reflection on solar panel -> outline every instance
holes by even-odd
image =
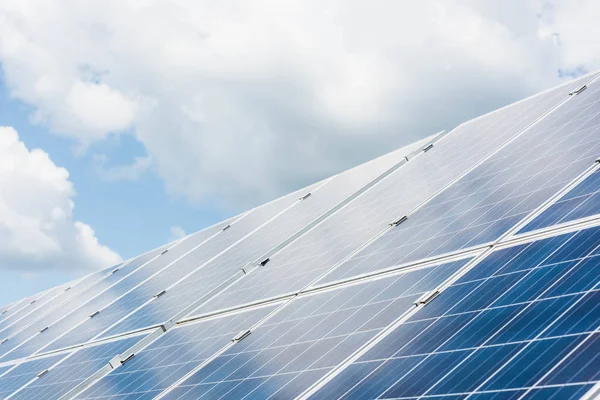
[[[288,399],[373,398],[434,399],[593,399],[600,394],[600,163],[600,74],[593,73],[464,123],[445,135],[435,135],[113,267],[0,309],[0,398],[21,399]]]

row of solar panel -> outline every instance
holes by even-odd
[[[307,234],[300,236],[300,239],[291,246],[288,247],[281,252],[274,256],[268,268],[261,268],[239,280],[238,284],[232,286],[232,290],[223,292],[224,293],[216,297],[217,306],[211,306],[210,302],[201,310],[207,312],[233,305],[238,305],[244,302],[245,299],[251,299],[251,301],[256,301],[270,296],[286,294],[301,289],[321,275],[324,270],[328,269],[336,264],[357,249],[363,244],[382,230],[382,225],[393,218],[394,214],[391,213],[403,209],[402,207],[396,208],[394,204],[390,204],[397,200],[398,200],[398,192],[394,192],[394,188],[402,187],[406,189],[406,186],[402,186],[402,183],[406,184],[408,180],[412,179],[416,175],[408,176],[410,175],[407,171],[412,167],[418,170],[418,163],[424,164],[426,166],[431,166],[432,163],[440,166],[444,163],[439,161],[446,156],[449,156],[444,160],[446,164],[451,157],[456,157],[457,153],[458,152],[452,153],[452,146],[459,147],[465,143],[460,143],[460,138],[465,140],[469,138],[469,134],[465,134],[465,138],[461,138],[460,131],[460,127],[457,134],[456,131],[451,135],[440,142],[435,148],[441,147],[442,149],[445,144],[450,143],[450,146],[446,146],[445,153],[435,154],[439,157],[435,159],[423,157],[413,160],[413,162],[406,165],[401,169],[391,175],[345,207],[340,210],[329,218],[326,222],[319,225]],[[276,229],[269,231],[275,235],[274,240],[264,240],[263,236],[255,234],[256,235],[249,234],[241,239],[242,244],[244,238],[259,238],[251,242],[252,249],[241,248],[239,255],[231,255],[231,251],[222,251],[217,255],[227,255],[221,259],[217,259],[223,263],[215,263],[219,267],[213,269],[211,265],[206,268],[205,267],[203,272],[212,268],[212,272],[206,274],[198,273],[203,268],[195,268],[199,265],[204,266],[211,262],[215,261],[215,257],[202,264],[202,260],[190,260],[190,269],[176,276],[181,278],[173,283],[181,282],[185,282],[183,285],[187,284],[189,282],[193,282],[188,285],[189,290],[177,290],[179,296],[173,297],[172,305],[165,308],[163,298],[168,299],[166,295],[160,298],[160,302],[152,300],[153,299],[152,294],[157,294],[161,286],[147,288],[150,286],[147,283],[152,281],[157,275],[149,275],[148,281],[143,281],[132,290],[140,289],[139,293],[130,296],[131,300],[131,304],[127,301],[122,301],[123,297],[119,297],[117,302],[110,303],[115,305],[116,310],[113,312],[106,312],[104,308],[100,314],[94,314],[93,308],[87,309],[76,318],[66,322],[65,325],[65,329],[69,332],[67,340],[61,340],[65,335],[59,331],[57,333],[58,336],[50,337],[52,339],[50,343],[55,342],[50,346],[44,346],[40,349],[50,350],[68,346],[78,344],[87,340],[100,337],[105,337],[115,333],[121,333],[130,330],[137,329],[140,327],[151,326],[153,320],[155,325],[156,324],[164,321],[170,317],[177,314],[178,311],[185,310],[190,304],[190,299],[201,299],[205,293],[211,289],[211,287],[200,287],[199,289],[194,287],[198,282],[206,280],[211,280],[210,284],[213,284],[213,288],[219,286],[218,283],[227,283],[229,278],[233,275],[231,267],[234,265],[236,270],[245,265],[244,262],[258,261],[258,258],[248,257],[248,253],[253,256],[258,254],[260,257],[261,253],[256,250],[256,242],[266,241],[268,243],[260,249],[268,249],[273,247],[277,243],[281,241],[281,237],[285,237],[287,236],[278,235],[278,231]],[[590,123],[598,115],[592,112],[598,108],[594,106],[596,100],[595,95],[597,95],[596,90],[589,90],[586,92],[590,95],[584,100],[567,102],[551,115],[557,118],[545,118],[542,122],[548,121],[548,125],[540,128],[539,133],[540,137],[546,138],[548,143],[548,151],[541,153],[548,158],[541,157],[540,160],[545,160],[557,154],[552,151],[556,149],[556,144],[560,143],[560,149],[561,147],[564,151],[565,145],[571,144],[570,148],[574,148],[570,164],[568,164],[571,168],[566,172],[563,180],[558,180],[557,183],[549,188],[543,186],[544,183],[540,178],[539,191],[547,196],[537,196],[530,195],[535,199],[530,201],[529,208],[522,208],[519,213],[515,213],[519,218],[519,220],[533,208],[537,207],[540,204],[548,197],[547,194],[555,192],[565,184],[579,174],[585,169],[585,164],[589,164],[589,157],[581,150],[585,147],[591,153],[594,149],[593,133],[596,125]],[[279,203],[279,208],[274,206],[276,215],[285,216],[290,216],[290,220],[296,221],[305,217],[307,221],[300,221],[302,222],[285,233],[297,231],[299,226],[306,225],[317,216],[324,213],[334,205],[339,199],[332,201],[325,199],[323,200],[324,206],[321,208],[313,206],[309,202],[303,203],[299,203],[295,202],[298,193],[295,194],[286,198],[291,199],[293,198],[294,202],[292,205],[284,204],[282,207]],[[549,109],[562,101],[560,94],[564,95],[565,89],[563,88],[559,88],[547,95],[544,101],[541,101],[537,98],[530,99],[529,109],[534,109],[533,114],[521,121],[522,126],[516,126],[514,131],[511,132],[507,127],[502,127],[506,136],[498,135],[501,136],[496,144],[504,142],[512,138],[517,133],[521,131],[524,127],[528,125]],[[457,183],[451,186],[450,190],[442,191],[442,197],[454,188],[461,186],[461,182],[470,182],[470,180],[474,179],[471,175],[476,172],[481,172],[481,168],[484,175],[478,175],[481,176],[494,175],[489,173],[494,167],[499,165],[498,160],[506,161],[508,156],[513,156],[516,154],[515,160],[520,160],[525,156],[511,151],[511,147],[515,142],[519,143],[514,147],[518,149],[523,147],[523,143],[518,142],[520,138],[506,146],[500,151],[486,161],[487,165],[485,163],[481,166],[475,169],[472,173],[465,175],[465,177]],[[331,239],[332,235],[326,238],[323,234],[327,232],[332,232],[332,228],[340,228],[340,225],[335,222],[340,222],[338,217],[342,216],[342,220],[346,219],[350,221],[349,215],[349,210],[354,211],[360,210],[363,214],[357,214],[358,216],[365,215],[366,217],[364,221],[359,221],[357,226],[358,230],[349,232],[349,235],[344,232],[343,236],[333,237],[334,240],[338,242],[343,243],[343,247],[337,246],[330,247],[327,243],[315,243],[315,239],[320,236],[323,239]],[[407,203],[413,206],[418,205],[427,199],[427,197],[435,193],[453,180],[457,178],[469,168],[473,166],[477,162],[484,158],[486,152],[482,152],[482,155],[474,161],[470,160],[459,166],[463,169],[457,167],[456,171],[450,171],[447,176],[443,177],[445,179],[438,178],[440,183],[437,187],[434,183],[432,187],[426,187],[424,191],[410,199]],[[33,339],[25,339],[27,343],[32,343],[34,346],[29,347],[18,344],[8,352],[9,357],[3,359],[8,359],[26,356],[33,351],[39,352],[39,350],[33,350],[41,344],[41,343],[48,342],[46,335],[39,344],[36,344],[36,340],[46,334],[50,330],[44,330],[45,327],[39,329],[45,331],[41,333],[37,332],[33,337]],[[430,205],[441,204],[436,212],[440,216],[436,216],[436,218],[446,215],[449,209],[453,209],[455,206],[447,206],[445,201],[437,203],[436,200],[439,200],[440,196],[436,196],[433,201],[428,203],[420,210],[425,210]],[[215,243],[210,238],[214,237],[216,238],[223,228],[231,224],[225,224],[214,229],[214,232],[209,232],[208,236],[204,237],[199,247],[204,251],[206,246],[202,246],[202,245]],[[388,232],[379,239],[375,244],[379,243],[384,240],[387,236],[399,231],[406,222],[420,219],[420,211],[410,215],[412,217],[406,221],[400,226]],[[305,267],[302,272],[305,276],[294,276],[294,272],[296,272],[295,265],[299,265],[301,261],[303,266],[307,265],[311,266],[317,262],[322,263],[311,271],[309,267],[309,273],[308,275]],[[565,121],[567,117],[564,115],[569,115],[570,121],[573,120],[572,116],[579,116],[580,121],[580,125],[574,126],[568,129],[563,128],[564,122],[561,126],[561,118]],[[299,259],[299,257],[296,257],[295,262],[285,262],[285,259],[281,258],[281,255],[286,255],[286,251],[288,252],[291,259],[293,259],[294,253],[296,256],[302,253],[305,258],[307,254],[306,249],[311,249],[314,258],[310,258],[311,254],[308,254],[308,258]],[[68,329],[73,327],[73,322],[78,319],[81,320],[85,318],[84,322],[88,324],[78,332],[71,334],[74,331]],[[523,135],[528,139],[523,142],[526,144],[532,140],[531,137],[537,137],[532,131],[544,124],[539,123],[535,127],[528,130],[527,135]],[[118,322],[129,313],[138,314],[141,318],[128,318],[124,321],[134,321],[124,324]],[[535,182],[533,178],[526,177],[525,181],[519,182],[520,184],[527,183],[527,188],[536,188],[532,183]],[[135,262],[129,263],[140,270],[146,269],[139,266],[141,265],[152,265],[152,263],[147,264],[147,260],[139,260],[136,267]],[[182,261],[184,261],[188,258],[173,258],[171,263],[177,262],[177,271],[179,271],[182,266]],[[468,130],[469,126],[487,120],[484,118],[476,121],[461,127],[469,133],[473,132]],[[502,116],[503,112],[506,113],[506,109],[490,115],[488,118],[496,119]],[[311,199],[315,199],[320,190],[325,189],[330,182],[325,182],[322,187],[315,192],[315,196],[311,196]],[[515,118],[509,119],[507,115],[505,115],[499,120],[501,121],[508,120],[507,123],[515,123]],[[359,185],[344,193],[345,194],[341,198],[346,197],[362,185]],[[271,221],[281,221],[286,222],[279,225],[288,226],[289,222],[281,218],[276,218]],[[157,274],[169,266],[175,264],[162,264],[159,268]],[[465,188],[461,189],[467,195],[474,195],[467,190],[469,188],[469,184],[465,184]],[[270,292],[267,290],[261,290],[261,288],[267,287],[272,286],[274,287],[274,292]],[[380,266],[373,262],[376,265],[370,270],[360,272],[360,273],[369,272],[376,269],[380,269]],[[515,179],[515,175],[509,173],[507,176],[507,181],[511,183],[510,179]],[[270,275],[280,279],[273,280],[265,279],[265,275]],[[231,295],[240,293],[242,291],[247,291],[242,295],[246,297],[236,297]],[[299,209],[298,204],[310,204],[303,210]],[[167,253],[157,257],[156,260],[166,259]],[[111,333],[107,326],[110,327],[112,322],[116,329]],[[227,249],[235,248],[235,244],[241,243],[238,241],[226,248]],[[459,216],[470,223],[471,219],[466,219],[464,213]],[[343,270],[347,271],[346,265],[341,265],[346,268],[338,268],[333,271]],[[497,219],[488,221],[488,223],[495,223],[500,216],[496,215]],[[490,144],[488,153],[494,149],[494,144]],[[231,227],[234,228],[239,222],[232,221]],[[369,210],[378,211],[369,215],[365,213]],[[242,221],[246,220],[249,216],[243,216],[238,220]],[[522,168],[522,165],[515,161],[516,168]],[[290,278],[289,282],[282,278],[282,273],[286,275],[285,278]],[[297,216],[290,213],[293,210],[298,210]],[[307,276],[313,279],[310,281],[301,279]],[[154,305],[159,304],[153,311],[149,305]],[[538,105],[541,110],[536,114],[535,110]],[[342,187],[347,187],[347,182],[342,182]],[[475,203],[472,198],[469,202],[471,206]],[[590,132],[593,134],[588,138],[585,134]],[[275,261],[284,259],[277,264],[273,266]],[[278,282],[278,286],[275,286],[271,283],[275,281]],[[173,247],[176,248],[186,242],[185,241]],[[262,286],[253,285],[256,282],[260,282]],[[269,228],[276,227],[278,226],[272,223]],[[76,306],[81,305],[77,301],[73,301]],[[174,287],[179,289],[185,286],[180,285]],[[114,284],[114,282],[106,281],[108,285]],[[440,253],[433,253],[435,254],[448,253],[448,251],[443,251]],[[356,218],[353,219],[352,224],[357,223]],[[339,187],[331,192],[336,192],[340,190]],[[457,246],[453,251],[464,247]],[[499,229],[500,234],[493,237],[499,237],[501,233],[502,229]],[[367,248],[368,251],[373,248],[373,245]],[[388,263],[387,266],[396,265],[393,263]],[[434,242],[440,243],[439,237]],[[95,322],[95,325],[90,325],[90,321]],[[515,190],[521,186],[517,186],[512,188]],[[508,230],[512,226],[508,226],[504,231]],[[109,315],[104,319],[100,319],[105,315]],[[75,324],[75,326],[83,325],[83,323]],[[412,207],[406,207],[406,210],[410,210]],[[189,270],[191,275],[185,275]],[[130,291],[126,294],[129,295],[134,292]],[[505,188],[497,189],[502,192]],[[495,207],[497,202],[491,203]],[[355,238],[355,242],[352,242],[351,238]],[[207,257],[203,253],[200,257]],[[86,290],[82,290],[82,294],[87,292]],[[89,318],[91,314],[95,316],[93,318]],[[482,141],[486,144],[491,141]],[[464,197],[464,195],[460,196],[455,194],[454,196]],[[270,205],[273,207],[273,204],[277,204],[279,202],[276,202]],[[494,156],[499,159],[494,161]],[[419,176],[422,177],[426,170]],[[521,202],[517,202],[516,205],[522,204]],[[539,106],[539,103],[543,103],[543,106]],[[472,207],[476,210],[480,207]],[[248,224],[251,225],[249,228],[257,225]],[[376,261],[376,257],[373,257],[373,261]],[[229,267],[229,268],[226,272],[223,270]],[[114,286],[108,286],[111,290]],[[485,145],[481,143],[478,145],[482,146]],[[354,178],[349,179],[355,182]],[[222,272],[221,276],[217,271]],[[514,208],[515,204],[510,204]],[[482,224],[474,225],[478,227]],[[102,282],[108,278],[103,278]],[[170,289],[167,294],[171,294]],[[224,304],[222,299],[226,299]],[[22,353],[19,353],[19,349],[21,349]],[[379,172],[374,175],[380,174],[382,172]],[[235,231],[233,229],[229,230],[227,231]],[[156,254],[152,254],[151,256],[156,256]],[[156,289],[156,291],[151,291],[152,289]],[[588,132],[589,128],[593,129]],[[190,279],[191,278],[196,278],[196,280]],[[233,296],[234,300],[230,301]],[[555,137],[551,136],[555,133]],[[547,139],[549,135],[551,139]],[[503,151],[507,153],[503,155]],[[523,178],[522,174],[519,178]],[[168,252],[172,252],[171,248]],[[317,253],[313,252],[317,249]],[[242,286],[241,290],[238,286]],[[23,331],[19,331],[16,333],[20,333]],[[233,240],[237,239],[234,236]],[[587,142],[585,138],[589,139]],[[486,166],[488,171],[486,173]],[[484,213],[480,215],[487,215]],[[307,243],[300,243],[304,241]],[[96,292],[92,297],[96,294],[99,292]],[[549,97],[552,101],[548,100]],[[379,200],[385,200],[380,202]],[[466,229],[462,229],[464,232]],[[256,251],[252,253],[252,250]],[[146,261],[143,263],[140,261]],[[105,335],[102,333],[108,333]],[[385,208],[387,205],[388,209]],[[118,281],[118,283],[123,281]],[[163,282],[158,282],[162,284]],[[488,196],[483,197],[487,198]],[[43,315],[47,316],[48,314]],[[453,163],[457,164],[461,163]]]
[[[94,399],[153,398],[168,389],[164,398],[294,398],[320,381],[324,386],[311,396],[318,398],[364,398],[387,397],[413,398],[455,394],[459,398],[536,398],[537,393],[583,393],[599,381],[600,277],[600,227],[594,227],[541,240],[497,249],[475,263],[472,258],[402,270],[392,275],[367,279],[305,294],[291,301],[284,301],[208,318],[173,329],[77,397]],[[23,363],[14,367],[0,367],[0,393],[23,399],[59,398],[103,366],[115,355],[132,346],[141,337],[128,337],[120,340]],[[460,278],[427,304],[415,307],[413,303],[454,275]],[[231,341],[237,334],[249,329],[251,333],[239,341]],[[355,359],[345,369],[339,365],[351,356]]]
[[[362,183],[374,178],[405,157],[403,150],[374,161],[359,169],[352,170],[324,183],[332,196],[318,196],[318,190],[311,198],[310,209],[303,215],[289,215],[294,207],[300,207],[297,199],[324,184],[316,184],[235,218],[193,235],[174,245],[156,250],[138,258],[119,269],[90,276],[85,283],[78,285],[77,289],[56,299],[44,309],[28,313],[26,319],[0,327],[2,334],[6,335],[2,348],[3,354],[2,360],[24,357],[41,350],[52,350],[47,346],[66,334],[71,335],[62,343],[75,344],[80,343],[79,337],[86,336],[81,341],[91,338],[93,334],[107,327],[106,321],[116,321],[118,317],[145,303],[167,285],[185,280],[190,273],[212,260],[237,246],[239,253],[247,258],[245,262],[250,262],[268,248],[277,235],[285,235],[325,210],[334,202]],[[270,226],[272,238],[252,234],[266,224]],[[87,322],[83,334],[70,334],[73,329]],[[221,274],[224,280],[233,274],[231,266]],[[281,216],[286,216],[279,224],[269,223]],[[231,261],[235,267],[240,268],[245,264]],[[167,316],[172,309],[163,311]],[[54,348],[62,347],[61,343]]]

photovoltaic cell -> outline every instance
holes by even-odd
[[[137,279],[146,272],[151,270],[139,269],[163,251],[163,247],[142,255],[123,266],[114,273],[110,273],[85,289],[47,313],[36,320],[25,320],[21,323],[11,326],[3,332],[9,340],[0,345],[0,361],[26,357],[41,349],[51,341],[79,323],[112,299],[121,290],[126,290],[131,281]],[[42,333],[39,333],[47,327],[49,328]],[[134,272],[136,275],[127,275]]]
[[[299,196],[307,191],[313,190],[317,185],[313,185],[307,189],[303,189],[276,200],[249,212],[232,224],[231,227],[194,249],[176,262],[172,267],[166,268],[162,262],[160,271],[141,283],[137,282],[113,302],[103,304],[100,313],[93,318],[86,319],[74,328],[51,344],[46,350],[54,350],[85,342],[96,338],[118,321],[149,301],[153,300],[154,296],[170,286],[224,251],[238,243],[244,243],[247,237],[253,237],[253,232],[260,229],[263,224],[268,224],[270,220],[279,218],[298,203]],[[204,281],[206,288],[218,281],[208,279]],[[163,255],[168,257],[170,252]]]
[[[200,314],[300,290],[355,251],[384,230],[390,222],[406,214],[466,171],[548,111],[566,99],[571,89],[590,78],[583,79],[512,105],[462,125],[447,135],[425,154],[417,157],[298,240],[292,245],[272,257],[268,265],[254,272],[193,313]],[[349,271],[351,267],[343,267],[339,271]],[[339,275],[331,275],[332,280]]]
[[[534,230],[591,216],[600,213],[600,171],[596,171],[589,176],[529,223],[518,232],[521,233],[528,232]]]
[[[145,399],[154,397],[175,383],[231,342],[235,335],[242,331],[250,328],[271,312],[276,306],[270,306],[179,327],[170,331],[138,354],[130,361],[113,371],[89,389],[76,398],[83,399]]]
[[[27,386],[22,388],[10,398],[15,399],[32,400],[37,399],[44,400],[59,399],[64,395],[91,376],[107,364],[112,358],[128,349],[140,340],[142,337],[130,337],[121,340],[84,348],[66,356],[56,365],[50,368],[48,372],[37,379]]]
[[[204,394],[208,398],[217,398],[216,392],[228,398],[292,398],[308,388],[394,321],[413,307],[413,303],[420,295],[433,289],[466,264],[468,259],[437,266],[433,266],[355,285],[296,299],[254,330],[250,336],[233,346],[185,381],[175,390],[167,395],[168,399],[184,398],[195,399]]]
[[[39,359],[26,362],[10,367],[8,371],[4,375],[0,376],[0,398],[4,399],[26,384],[30,381],[36,378],[36,375],[49,368],[60,360],[66,356],[63,354]]]
[[[433,199],[398,226],[393,228],[363,251],[342,265],[322,281],[332,281],[388,267],[484,244],[496,240],[547,200],[592,166],[600,153],[600,84],[590,84],[588,89],[570,100]]]
[[[600,300],[599,283],[600,259],[596,253],[600,240],[600,227],[581,231],[497,251],[485,259],[396,329],[314,394],[312,398],[418,398],[438,398],[442,396],[461,396],[471,399],[502,397],[504,392],[511,392],[518,398],[523,395],[539,396],[561,393],[558,398],[577,398],[559,385],[575,383],[581,386],[574,393],[581,394],[598,380],[596,354],[583,352],[584,346],[594,346],[595,331],[600,325]],[[552,273],[555,278],[536,281],[537,288],[530,289],[532,282],[529,278]]]
[[[289,209],[217,258],[211,261],[171,289],[169,285],[174,283],[174,277],[182,278],[184,275],[169,274],[170,282],[160,281],[160,288],[151,281],[114,305],[120,312],[110,320],[116,323],[116,318],[125,316],[121,310],[130,310],[143,305],[143,307],[105,333],[104,337],[163,323],[208,294],[220,285],[242,275],[241,269],[251,263],[258,263],[265,254],[349,197],[390,168],[403,161],[407,150],[398,151],[337,175],[312,192],[310,197],[305,198]],[[151,297],[162,289],[167,289],[167,293],[155,301]],[[106,320],[101,317],[96,323],[101,327],[107,327]],[[178,264],[177,274],[182,269]],[[81,341],[81,337],[72,340]]]

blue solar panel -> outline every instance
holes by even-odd
[[[0,398],[4,399],[29,382],[36,378],[36,375],[49,368],[63,358],[64,354],[30,361],[9,367],[9,370],[0,377]]]
[[[241,269],[251,263],[257,263],[271,250],[299,231],[334,209],[338,204],[357,192],[390,168],[404,160],[404,152],[396,152],[390,156],[375,160],[335,176],[313,191],[310,196],[295,205],[243,240],[203,266],[201,261],[193,265],[200,268],[171,289],[169,285],[184,277],[187,271],[178,264],[177,270],[169,274],[169,279],[159,278],[150,281],[115,304],[112,310],[105,310],[104,314],[96,322],[97,326],[106,328],[108,321],[114,322],[139,306],[143,307],[107,331],[104,337],[163,323],[173,317],[220,285],[242,274]],[[71,343],[90,338],[88,322],[87,331],[80,336],[71,338]],[[168,292],[156,301],[151,296],[166,288]],[[204,247],[198,250],[203,256],[210,255]],[[218,241],[214,241],[215,245],[222,245]],[[299,199],[297,194],[294,199]],[[65,345],[60,343],[55,346]]]
[[[91,347],[87,347],[65,356],[55,365],[48,368],[48,372],[33,381],[28,385],[23,387],[13,395],[12,399],[32,400],[37,399],[44,400],[59,399],[95,373],[101,368],[107,365],[112,358],[128,349],[140,340],[140,337],[130,337],[119,341],[111,342]],[[32,376],[34,379],[36,374],[42,371],[38,371]]]
[[[590,84],[588,90],[573,98],[499,151],[456,183],[433,199],[398,226],[393,228],[358,255],[349,260],[331,273],[323,281],[332,281],[392,266],[492,242],[508,231],[552,196],[593,165],[600,152],[600,84]]]
[[[131,399],[152,398],[171,386],[220,350],[232,342],[232,340],[239,332],[251,328],[276,307],[270,306],[199,322],[174,329],[163,336],[122,366],[116,369],[78,397],[80,399],[120,399],[125,397]]]
[[[129,291],[123,294],[109,304],[106,300],[101,308],[101,312],[93,318],[87,319],[65,335],[52,343],[46,350],[58,349],[87,341],[100,336],[106,330],[145,303],[153,300],[155,295],[168,287],[227,250],[226,255],[231,253],[230,247],[234,247],[239,243],[245,243],[248,237],[253,237],[254,230],[261,230],[263,224],[269,225],[269,221],[279,219],[298,203],[298,198],[307,191],[314,190],[317,185],[313,185],[308,188],[288,195],[251,211],[230,225],[231,227],[195,248],[185,255],[169,268],[165,268],[164,261],[160,265],[160,272],[150,277],[144,283],[137,280],[131,282],[134,286],[128,287]],[[219,280],[206,281],[206,285],[217,284]],[[182,254],[172,252],[171,258]]]
[[[255,271],[220,295],[215,300],[194,312],[199,314],[300,290],[355,251],[384,230],[389,222],[406,214],[440,190],[558,104],[565,100],[573,87],[579,85],[579,81],[512,105],[462,125],[447,135],[425,154],[414,159],[366,193],[335,214],[289,247],[272,257],[267,267]],[[588,82],[589,78],[582,78],[583,82]],[[588,159],[580,163],[590,163]],[[502,220],[508,225],[508,220]]]
[[[518,232],[520,233],[527,232],[561,223],[572,221],[583,218],[592,216],[600,213],[600,171],[597,170],[576,186],[529,223]],[[600,134],[599,130],[596,135]]]
[[[0,398],[33,399],[76,398],[99,399],[319,398],[488,399],[575,399],[600,389],[600,229],[590,216],[596,216],[599,176],[594,162],[600,151],[600,82],[591,82],[600,75],[595,73],[464,123],[429,146],[431,138],[412,145],[415,153],[402,149],[317,183],[119,265],[66,285],[0,308]],[[538,229],[574,221],[578,223],[541,233]],[[571,189],[552,205],[546,205],[567,187]]]
[[[485,398],[506,391],[521,395],[532,393],[552,385],[579,384],[590,388],[598,379],[598,354],[584,349],[594,347],[595,331],[600,325],[600,258],[597,254],[600,243],[600,227],[581,231],[497,251],[485,259],[349,366],[315,394],[313,398],[358,398],[364,395],[374,398],[400,397],[405,398],[436,398],[440,396],[463,396],[467,398]],[[542,277],[550,274],[553,279],[529,279],[534,276]]]
[[[121,291],[126,289],[131,282],[151,269],[140,268],[162,252],[162,247],[146,254],[140,256],[113,273],[111,272],[102,279],[95,281],[93,285],[80,292],[76,292],[74,296],[47,313],[37,319],[25,320],[21,323],[10,327],[3,332],[9,340],[0,345],[1,361],[25,357],[41,349],[51,341],[86,318]],[[48,326],[48,329],[43,334],[39,332]],[[102,297],[97,297],[100,293]]]
[[[228,398],[266,398],[273,396],[280,398],[292,398],[309,387],[398,318],[414,307],[413,302],[423,294],[438,286],[467,263],[467,259],[446,264],[427,267],[393,276],[301,297],[281,309],[271,318],[253,330],[250,336],[231,347],[213,361],[184,381],[179,388],[168,394],[165,398],[196,398],[205,393],[208,398],[216,398],[216,392]]]

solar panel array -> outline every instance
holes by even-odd
[[[600,168],[600,73],[592,73],[462,124],[448,133],[434,135],[108,269],[0,308],[0,398],[21,399],[322,399],[339,398],[466,399],[590,399],[600,396]]]

